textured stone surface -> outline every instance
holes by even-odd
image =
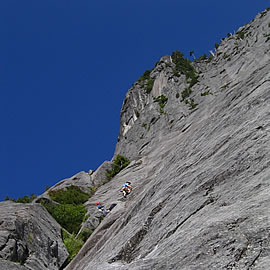
[[[93,190],[107,182],[106,171],[110,169],[111,169],[111,161],[106,161],[101,165],[99,167],[96,171],[91,170],[87,173],[83,171],[78,173],[70,178],[64,179],[57,183],[35,199],[33,202],[39,203],[42,199],[51,200],[49,195],[48,192],[53,190],[57,190],[64,189],[68,187],[73,185],[78,187],[84,192],[88,193],[92,195],[93,193],[92,189]]]
[[[18,263],[16,263],[6,260],[0,259],[0,269],[3,270],[27,270],[29,269],[23,266]]]
[[[19,263],[20,264],[15,264],[7,262],[3,263],[7,269],[31,269],[35,270],[40,269],[58,270],[67,258],[68,254],[61,238],[61,228],[40,204],[20,204],[9,201],[0,203],[0,258],[2,259]],[[20,266],[22,263],[24,267]]]
[[[41,199],[51,200],[49,195],[48,192],[52,190],[57,190],[64,189],[68,187],[73,185],[79,187],[82,191],[87,193],[91,193],[90,187],[92,186],[91,183],[90,178],[91,180],[91,176],[90,174],[83,171],[82,171],[71,177],[66,179],[62,180],[53,186],[49,188],[49,189],[39,196],[32,202],[37,203],[38,203],[42,200]]]
[[[95,195],[87,203],[92,206],[97,199],[107,205],[118,203],[112,212],[107,215],[88,240],[77,256],[66,269],[86,270],[106,270],[113,269],[129,270],[176,269],[187,270],[231,269],[256,270],[269,269],[270,261],[270,143],[270,43],[266,36],[270,31],[269,25],[270,19],[269,11],[257,16],[254,21],[238,30],[245,33],[243,38],[237,33],[222,41],[212,61],[202,60],[194,64],[199,74],[199,82],[193,86],[191,96],[198,105],[193,111],[176,96],[188,86],[184,76],[175,77],[170,57],[164,57],[151,73],[151,78],[155,80],[154,88],[148,95],[139,83],[135,83],[126,96],[121,113],[121,127],[115,154],[121,153],[134,161],[109,182],[99,188]],[[136,188],[126,200],[122,199],[119,188],[128,179]],[[162,94],[168,96],[168,102],[164,108],[165,113],[161,114],[157,103],[153,102],[153,97]],[[201,95],[207,91],[209,95]]]
[[[109,181],[108,180],[106,176],[106,172],[111,169],[111,166],[112,162],[110,161],[106,161],[94,172],[91,176],[91,182],[93,186],[97,186],[97,187],[102,185]]]

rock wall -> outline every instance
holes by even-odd
[[[33,269],[31,270],[43,269],[58,270],[64,263],[68,256],[67,251],[62,241],[61,234],[61,228],[42,206],[38,204],[22,204],[9,201],[0,203],[0,259],[8,261],[1,263],[0,269]]]
[[[183,270],[214,269],[268,269],[270,264],[270,212],[269,208],[270,198],[270,145],[270,59],[269,54],[270,14],[266,11],[260,14],[249,24],[241,28],[234,34],[223,40],[216,51],[214,59],[201,59],[193,63],[199,75],[198,83],[192,86],[192,92],[189,97],[197,106],[191,108],[190,103],[181,102],[181,94],[188,84],[184,75],[174,76],[174,64],[169,57],[164,57],[149,75],[155,82],[151,93],[147,93],[139,82],[135,83],[126,96],[121,113],[121,127],[115,154],[122,154],[140,162],[135,162],[122,171],[109,182],[101,187],[89,201],[101,200],[107,205],[113,202],[118,206],[104,219],[66,270],[100,269],[143,270],[179,269]],[[122,199],[118,188],[129,179],[136,188],[126,200]],[[163,95],[169,98],[162,113],[157,102],[152,98]]]
[[[78,254],[65,270],[161,270],[165,269],[198,270],[220,269],[267,270],[270,264],[270,178],[270,148],[269,144],[270,134],[270,15],[267,10],[257,15],[252,22],[242,27],[234,34],[222,40],[212,59],[203,57],[192,63],[198,77],[194,85],[183,72],[177,74],[175,61],[169,56],[163,56],[153,69],[134,84],[127,94],[122,107],[120,129],[115,155],[122,154],[133,161],[109,182],[106,178],[106,170],[111,168],[111,162],[105,162],[95,171],[81,172],[56,184],[50,190],[64,189],[72,184],[93,195],[85,204],[89,218],[82,224],[82,229],[89,228],[94,231]],[[61,238],[61,227],[38,202],[42,199],[50,199],[47,191],[30,204],[0,203],[0,268],[12,270],[62,269],[68,255]],[[135,189],[125,200],[119,192],[122,184],[130,180]],[[102,202],[106,208],[116,205],[107,216],[97,211],[95,201]]]

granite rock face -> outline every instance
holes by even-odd
[[[198,75],[198,82],[194,85],[186,103],[182,101],[182,93],[189,85],[184,75],[176,76],[174,70],[174,64],[170,56],[164,57],[151,72],[150,77],[154,82],[152,91],[148,93],[140,82],[136,82],[126,95],[121,114],[121,127],[115,153],[129,157],[133,162],[109,182],[101,186],[87,204],[94,206],[96,200],[102,201],[107,207],[112,203],[118,204],[103,220],[66,270],[152,270],[175,269],[188,270],[231,269],[268,270],[270,263],[270,74],[270,27],[270,12],[264,11],[250,23],[242,27],[234,34],[224,39],[216,51],[213,59],[201,59],[193,63]],[[129,179],[136,189],[124,200],[118,190],[122,184]],[[162,110],[154,99],[162,95],[169,98]]]
[[[122,106],[119,137],[115,152],[129,158],[132,162],[109,182],[105,172],[111,168],[112,162],[106,161],[95,171],[81,172],[56,184],[30,204],[18,204],[11,202],[0,202],[0,269],[25,270],[62,269],[68,255],[61,238],[61,227],[38,202],[42,199],[51,200],[47,191],[62,189],[74,185],[93,196],[85,203],[88,218],[82,225],[81,230],[90,229],[94,231],[78,254],[65,269],[70,270],[165,270],[169,269],[194,270],[224,269],[229,270],[268,270],[270,263],[270,78],[270,13],[266,10],[256,16],[254,20],[223,40],[211,58],[201,58],[191,63],[198,77],[195,84],[182,72],[177,73],[175,60],[170,56],[163,56],[153,69],[145,75],[143,80],[138,80],[128,92]],[[135,188],[125,200],[120,192],[121,185],[129,180]],[[96,201],[102,202],[107,209],[112,205],[117,205],[106,216],[97,210]]]
[[[0,262],[1,270],[28,270],[28,268],[24,267],[24,266],[17,263],[6,260],[0,259]]]
[[[40,270],[44,269],[59,270],[67,258],[68,254],[61,238],[61,228],[42,206],[38,204],[21,204],[9,201],[0,203],[0,252],[1,264],[0,269],[25,269]]]

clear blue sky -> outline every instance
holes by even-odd
[[[199,0],[76,0],[2,0],[0,4],[0,171],[0,200],[4,199],[5,195],[14,198],[26,195],[43,193],[46,186],[51,186],[61,180],[83,170],[95,169],[104,161],[112,158],[119,130],[120,110],[126,92],[144,71],[153,67],[161,56],[170,54],[177,49],[188,55],[192,49],[197,57],[209,52],[220,39],[253,19],[255,15],[270,6],[270,2],[265,0],[229,0],[225,1]]]

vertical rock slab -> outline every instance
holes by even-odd
[[[6,260],[19,263],[21,265],[28,269],[39,270],[47,269],[54,270],[58,270],[63,264],[68,257],[68,253],[62,241],[61,234],[61,227],[48,213],[40,204],[21,204],[8,201],[0,203],[0,258]]]

